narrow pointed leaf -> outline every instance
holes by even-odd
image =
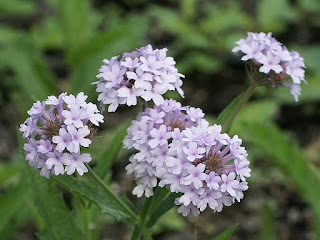
[[[212,239],[213,240],[228,240],[230,238],[234,231],[238,226],[238,224],[235,224],[235,225],[229,228],[223,232],[221,233],[217,236]]]

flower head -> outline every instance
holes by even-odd
[[[175,139],[180,137],[181,131],[192,126],[204,125],[206,121],[203,118],[204,115],[200,109],[198,109],[187,107],[182,107],[181,104],[173,100],[164,100],[163,104],[152,108],[148,108],[143,112],[138,115],[137,120],[132,121],[131,125],[128,129],[128,133],[123,142],[125,147],[129,149],[133,148],[138,151],[129,158],[130,163],[126,168],[128,174],[134,173],[139,185],[132,192],[139,197],[143,195],[143,194],[148,197],[153,194],[153,188],[157,186],[157,178],[162,178],[163,174],[165,171],[165,161],[170,158],[171,154],[169,148],[170,143]],[[198,154],[204,153],[201,149],[193,154],[194,158],[198,157]],[[194,150],[191,146],[188,150],[192,151]]]
[[[23,137],[26,141],[24,147],[26,158],[30,165],[36,169],[41,169],[40,175],[49,178],[50,174],[57,175],[66,173],[70,175],[76,171],[81,175],[88,171],[83,162],[90,162],[91,158],[89,154],[80,154],[81,147],[87,147],[91,144],[94,131],[92,123],[98,126],[103,121],[103,117],[99,112],[95,104],[91,103],[86,103],[87,96],[80,92],[77,96],[62,94],[57,98],[54,96],[49,96],[47,100],[42,102],[37,101],[28,112],[30,116],[24,123],[20,125],[20,131],[23,132]]]
[[[103,60],[104,64],[100,69],[97,77],[99,80],[93,84],[97,85],[96,91],[99,93],[98,99],[103,107],[109,104],[108,111],[113,113],[121,103],[130,106],[137,104],[137,98],[140,97],[147,101],[152,100],[157,106],[164,102],[163,94],[170,90],[177,90],[181,96],[183,96],[183,92],[181,88],[182,84],[181,77],[185,77],[175,68],[175,62],[172,57],[167,57],[166,55],[167,49],[153,49],[150,44],[130,53],[124,53],[120,60],[117,59],[120,57],[114,57],[110,60]],[[73,99],[71,99],[71,103],[74,103]]]
[[[300,84],[302,82],[307,83],[304,78],[304,70],[305,66],[303,58],[298,53],[294,51],[289,52],[285,46],[274,38],[272,37],[271,33],[266,34],[264,33],[256,33],[248,32],[248,35],[246,39],[242,39],[236,42],[237,46],[231,51],[235,52],[239,52],[242,57],[241,61],[249,61],[251,65],[254,69],[253,74],[256,71],[264,74],[263,81],[268,83],[273,87],[277,87],[282,86],[290,89],[290,93],[294,95],[295,101],[298,101],[298,97],[301,89]],[[292,83],[287,83],[288,78],[292,80]],[[259,78],[254,80],[260,80]]]
[[[196,215],[205,210],[207,206],[216,211],[220,212],[224,205],[229,206],[236,201],[240,201],[243,197],[243,191],[248,189],[246,178],[250,176],[251,169],[249,167],[249,162],[247,159],[247,154],[244,148],[240,146],[242,141],[235,135],[232,139],[226,134],[222,134],[220,125],[212,126],[196,126],[183,130],[179,138],[172,139],[168,151],[171,155],[165,159],[164,162],[160,185],[169,187],[171,191],[179,192],[183,195],[176,199],[175,203],[181,207],[177,211],[187,216],[190,210]],[[192,134],[193,138],[189,139]],[[181,146],[177,148],[177,145]]]

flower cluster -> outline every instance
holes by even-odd
[[[169,152],[168,151],[170,142],[179,137],[183,130],[192,126],[203,125],[207,125],[207,122],[203,118],[204,114],[201,109],[190,107],[182,107],[181,104],[173,100],[165,100],[163,104],[152,108],[148,108],[143,112],[139,114],[136,120],[132,121],[131,125],[128,129],[128,134],[123,141],[124,145],[127,149],[135,148],[138,151],[129,158],[130,163],[126,168],[128,174],[134,173],[138,184],[132,192],[140,198],[143,194],[148,197],[153,195],[153,188],[157,186],[157,178],[161,178],[165,171],[165,167],[164,163],[169,156]]]
[[[226,134],[222,134],[220,125],[209,126],[208,122],[203,119],[204,115],[201,109],[190,107],[181,107],[181,104],[173,100],[165,100],[164,104],[153,108],[148,108],[133,121],[124,140],[124,146],[129,149],[133,148],[138,151],[129,158],[130,163],[126,168],[128,174],[134,173],[136,179],[138,183],[132,192],[140,198],[143,194],[148,197],[153,195],[153,188],[158,185],[162,187],[167,186],[171,192],[178,192],[183,194],[174,202],[181,207],[177,210],[185,216],[191,211],[196,216],[208,206],[215,211],[221,211],[224,205],[229,206],[236,201],[240,201],[243,197],[243,191],[248,189],[246,178],[250,176],[249,162],[245,148],[241,147],[242,140],[235,136],[231,138]]]
[[[37,101],[28,112],[30,116],[24,123],[20,125],[20,131],[23,132],[23,137],[26,141],[24,148],[26,154],[25,158],[34,169],[41,169],[40,174],[49,179],[50,173],[56,175],[67,173],[69,175],[73,174],[76,170],[81,175],[88,171],[83,162],[90,162],[91,158],[89,154],[80,154],[80,147],[87,147],[91,144],[94,131],[91,124],[99,126],[99,122],[103,122],[103,117],[99,112],[96,105],[92,103],[86,103],[87,96],[81,92],[77,96],[69,95],[63,93],[57,98],[54,96],[49,96],[47,100],[42,102]]]
[[[160,186],[168,186],[172,192],[179,192],[183,195],[175,200],[175,204],[180,205],[178,212],[185,216],[189,214],[190,210],[196,216],[208,206],[215,211],[220,212],[224,206],[231,206],[237,199],[238,203],[243,197],[243,191],[249,189],[245,178],[250,176],[249,162],[247,159],[247,153],[244,147],[241,147],[242,140],[236,135],[231,139],[227,134],[222,134],[220,125],[208,126],[199,126],[183,130],[178,137],[174,138],[169,146],[168,152],[169,156],[165,161],[165,169],[161,177]]]
[[[297,52],[293,51],[289,52],[286,47],[282,45],[279,41],[272,37],[271,33],[266,34],[264,33],[256,33],[248,32],[248,35],[246,39],[242,39],[236,42],[237,46],[231,51],[236,52],[240,52],[242,56],[241,60],[246,61],[250,60],[253,65],[259,68],[259,72],[266,74],[266,79],[271,86],[274,87],[282,86],[290,89],[291,94],[293,94],[296,101],[298,101],[298,97],[300,94],[301,88],[300,84],[302,81],[306,83],[304,76],[305,71],[304,70],[305,66],[303,58]],[[287,83],[284,81],[290,78],[292,79],[292,83]]]
[[[137,97],[141,97],[146,101],[152,100],[157,106],[164,102],[162,95],[169,90],[177,90],[182,97],[184,92],[181,90],[182,82],[181,77],[185,77],[175,68],[175,62],[173,58],[166,56],[167,48],[153,50],[152,45],[148,45],[130,53],[124,53],[120,60],[118,60],[119,56],[115,56],[109,60],[103,60],[104,64],[100,69],[97,78],[100,80],[92,84],[97,84],[96,92],[100,93],[98,97],[102,107],[109,104],[108,111],[113,113],[117,109],[119,104],[126,104],[129,106],[137,104]]]

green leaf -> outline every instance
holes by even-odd
[[[125,213],[122,210],[114,201],[114,200],[110,198],[100,186],[95,184],[91,181],[85,181],[71,176],[67,176],[61,175],[63,176],[53,176],[52,178],[60,184],[65,188],[70,191],[80,195],[98,205],[102,212],[112,216],[118,220],[124,221],[130,223],[132,223],[129,216]]]
[[[39,51],[28,39],[22,39],[12,42],[4,52],[3,59],[10,69],[12,69],[15,75],[15,79],[23,92],[25,96],[29,98],[29,103],[39,100],[44,100],[47,96],[55,93],[55,84],[53,76],[50,71]]]
[[[223,232],[221,233],[217,236],[212,239],[213,240],[228,240],[231,236],[236,228],[237,228],[239,224],[235,224],[235,225],[229,228]]]
[[[262,225],[261,223],[262,230],[260,233],[259,240],[267,240],[271,239],[276,240],[277,238],[275,222],[275,209],[274,202],[268,200],[264,202],[261,209],[261,219]]]
[[[168,190],[164,188],[160,188],[162,189],[157,189],[155,196],[153,198],[149,212],[149,216],[146,225],[149,229],[150,228],[158,221],[158,219],[173,207],[175,206],[174,199],[182,195],[178,193],[172,193]]]
[[[319,176],[306,160],[297,144],[290,138],[282,132],[273,124],[264,125],[257,123],[251,123],[249,124],[243,124],[241,130],[241,135],[246,137],[253,145],[261,150],[274,164],[280,168],[285,175],[296,187],[298,191],[312,207],[314,211],[316,223],[315,226],[318,235],[320,232],[320,207],[319,203],[320,195],[320,180]]]
[[[23,167],[17,166],[11,166],[8,164],[1,164],[0,167],[0,186],[6,181],[11,178],[15,176],[21,172],[22,168]]]
[[[199,31],[199,26],[195,25],[193,22],[189,21],[178,14],[175,10],[158,6],[150,7],[150,15],[156,18],[158,21],[162,31],[166,32],[178,37],[177,43],[174,45],[179,48],[184,47],[198,47],[202,49],[207,49],[211,46],[212,42],[204,35]]]
[[[53,239],[57,240],[76,239],[84,239],[80,231],[77,227],[74,220],[74,216],[67,207],[62,197],[62,195],[57,189],[55,184],[52,179],[48,180],[40,176],[38,171],[36,171],[26,164],[25,163],[25,167],[30,181],[29,183],[32,188],[35,198],[35,204],[45,224],[45,229],[41,232],[38,235],[40,239]]]
[[[9,0],[11,1],[4,0],[0,0],[0,15],[9,15],[20,18],[19,17],[31,15],[35,13],[36,11],[36,2],[30,1]]]
[[[24,206],[28,196],[30,195],[30,188],[26,180],[22,179],[18,185],[9,189],[3,194],[0,195],[0,217],[1,215],[0,222],[0,232],[1,232],[5,229],[3,229],[9,222],[22,206]]]
[[[70,60],[70,56],[75,52],[80,50],[80,46],[86,42],[89,36],[90,28],[91,28],[89,19],[90,17],[90,5],[88,0],[69,0],[65,1],[60,1],[59,11],[60,15],[61,26],[64,32],[66,48],[68,56],[68,60]]]
[[[279,32],[285,30],[287,25],[289,21],[293,20],[298,16],[297,13],[294,8],[290,5],[288,0],[260,0],[258,5],[257,14],[259,25],[260,23],[260,28],[265,32]]]
[[[218,4],[206,4],[205,10],[207,14],[206,14],[204,18],[200,23],[200,29],[206,33],[210,34],[216,38],[216,34],[223,34],[230,31],[241,32],[242,28],[244,31],[250,29],[254,26],[253,22],[250,18],[245,12],[241,10],[240,4],[236,1],[231,1],[222,7],[218,6]]]
[[[225,121],[226,121],[228,117],[232,112],[237,105],[238,103],[241,99],[243,94],[240,94],[239,96],[234,99],[233,100],[219,115],[216,120],[216,124],[218,124],[223,125]]]
[[[260,124],[266,123],[271,121],[273,117],[279,109],[279,104],[276,103],[278,102],[267,100],[263,100],[259,101],[256,101],[247,103],[240,111],[235,119],[233,123],[232,128],[230,133],[233,134],[237,134],[238,130],[241,129],[242,124],[257,123],[262,123]]]
[[[119,152],[122,146],[122,142],[124,138],[127,134],[127,129],[131,125],[127,123],[119,129],[117,133],[111,141],[109,145],[104,151],[99,159],[95,168],[95,171],[99,177],[103,179],[106,176],[107,172],[110,168],[110,167],[118,155]]]
[[[90,93],[94,93],[95,86],[92,86],[91,83],[96,81],[96,76],[102,63],[102,59],[108,59],[125,51],[131,51],[140,46],[143,42],[143,38],[146,33],[148,25],[147,18],[145,17],[128,17],[128,20],[124,19],[119,26],[107,30],[103,33],[99,33],[90,38],[81,48],[81,49],[69,57],[73,67],[71,81],[71,92],[74,93],[81,91],[87,92],[90,97],[95,95]]]

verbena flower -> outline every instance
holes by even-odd
[[[37,101],[28,112],[30,116],[24,123],[20,125],[20,131],[23,132],[23,138],[27,141],[24,145],[25,157],[29,164],[36,169],[41,169],[40,175],[49,178],[50,173],[56,175],[67,173],[69,176],[76,171],[81,175],[88,171],[84,163],[92,161],[89,154],[80,154],[81,147],[88,147],[92,142],[94,131],[93,125],[99,126],[99,123],[103,122],[103,117],[99,112],[96,105],[92,103],[86,103],[87,96],[80,92],[77,96],[69,95],[63,93],[57,98],[54,96],[49,96],[47,100],[42,102]]]
[[[196,216],[208,206],[215,211],[220,212],[224,206],[230,206],[236,201],[240,201],[243,197],[243,191],[249,189],[245,178],[250,177],[249,161],[247,159],[247,153],[244,147],[241,147],[242,140],[236,135],[231,138],[226,134],[221,134],[221,125],[208,126],[198,126],[186,129],[181,132],[178,137],[172,139],[167,151],[167,156],[164,160],[162,165],[161,180],[158,186],[168,186],[172,192],[179,192],[183,195],[176,199],[175,203],[180,206],[178,212],[185,216],[191,211]]]
[[[153,195],[153,188],[157,186],[157,178],[161,179],[165,170],[165,162],[167,158],[170,158],[169,151],[169,144],[175,139],[180,139],[181,131],[192,126],[203,125],[209,125],[203,118],[204,114],[199,108],[187,107],[182,107],[180,103],[173,100],[164,100],[163,104],[152,108],[148,108],[143,112],[139,114],[136,120],[132,121],[131,125],[128,129],[128,133],[123,142],[125,147],[129,149],[133,148],[138,151],[129,158],[130,163],[126,168],[128,174],[134,173],[137,183],[137,185],[132,192],[140,198],[143,194],[148,197]],[[178,148],[179,142],[175,142],[171,144],[177,146]]]
[[[273,87],[278,87],[280,86],[289,88],[291,93],[297,102],[301,89],[300,83],[302,82],[307,83],[304,78],[304,70],[305,66],[303,58],[297,52],[293,51],[289,52],[285,46],[274,38],[272,37],[271,33],[266,34],[264,33],[256,33],[248,32],[248,35],[246,39],[242,39],[236,42],[237,46],[231,51],[236,52],[240,52],[242,62],[243,61],[250,61],[251,65],[260,72],[266,75],[265,80]],[[293,82],[286,82],[287,79],[291,79]],[[253,79],[257,81],[261,79]]]
[[[100,102],[103,109],[105,105],[108,105],[108,112],[114,112],[118,108],[119,104],[125,104],[129,106],[136,105],[138,96],[142,98],[146,101],[153,101],[157,105],[163,104],[164,100],[162,95],[169,90],[177,90],[182,97],[184,92],[181,90],[182,82],[181,77],[185,77],[175,68],[175,62],[173,58],[166,56],[167,48],[153,50],[152,45],[148,45],[130,53],[124,53],[119,61],[119,56],[115,56],[109,60],[103,60],[104,64],[99,70],[97,77],[99,81],[92,83],[97,85],[96,91],[99,93],[98,99]]]

